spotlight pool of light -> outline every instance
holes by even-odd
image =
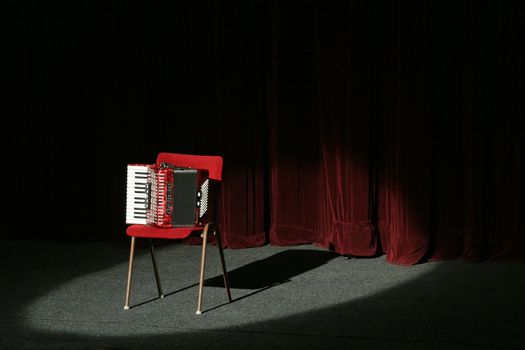
[[[35,299],[25,308],[24,315],[25,323],[32,329],[48,333],[52,332],[91,336],[136,336],[169,333],[173,331],[221,330],[242,327],[248,329],[260,329],[261,324],[308,315],[327,315],[337,311],[340,305],[353,305],[359,311],[359,302],[394,289],[402,289],[409,292],[411,283],[432,271],[440,263],[429,263],[408,267],[393,265],[386,262],[384,257],[348,260],[335,255],[318,266],[280,281],[273,285],[239,288],[234,284],[232,290],[233,304],[227,304],[224,288],[204,287],[204,314],[195,315],[197,298],[198,262],[200,246],[169,246],[159,248],[158,257],[165,298],[157,299],[156,288],[150,258],[145,252],[137,254],[133,279],[131,310],[123,310],[127,267],[127,260],[97,271],[84,273],[63,281]],[[265,247],[226,251],[228,268],[233,274],[247,265],[270,260],[277,255],[292,251],[307,256],[327,251],[315,246],[283,247]],[[212,278],[220,276],[219,260],[214,251],[210,251],[207,266],[207,277]],[[87,261],[97,258],[98,252],[82,257]],[[272,271],[260,271],[268,277],[272,278]]]

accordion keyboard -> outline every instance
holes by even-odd
[[[149,167],[146,165],[128,165],[127,172],[126,212],[126,224],[147,224],[147,213],[149,206],[149,190],[148,179]]]

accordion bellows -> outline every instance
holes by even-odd
[[[206,214],[208,213],[209,181],[207,170],[178,167],[165,163],[159,165],[143,164],[128,164],[127,171],[126,216],[126,224],[145,224],[160,227],[189,227],[205,225],[209,221]]]

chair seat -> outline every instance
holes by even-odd
[[[127,235],[132,237],[153,238],[176,239],[181,239],[186,238],[194,232],[198,231],[202,231],[205,227],[194,227],[172,228],[160,228],[155,226],[149,225],[134,224],[127,227],[126,232]]]

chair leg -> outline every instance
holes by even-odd
[[[158,291],[159,295],[160,298],[164,298],[161,285],[160,278],[158,270],[158,266],[154,248],[154,244],[153,239],[150,239],[150,252],[152,260],[155,276]]]
[[[129,309],[130,294],[131,290],[132,272],[133,262],[134,258],[135,242],[135,237],[132,237],[131,240],[130,254],[128,272],[128,276],[126,294],[124,309]]]
[[[201,236],[203,240],[202,245],[201,267],[200,270],[199,291],[198,292],[198,302],[196,314],[201,314],[202,312],[202,301],[203,285],[204,281],[205,261],[206,253],[207,237],[209,224],[208,223],[205,227],[203,232]]]
[[[220,231],[218,227],[216,225],[214,234],[215,233],[217,240],[217,244],[219,251],[221,262],[223,274],[224,283],[229,303],[230,302],[232,302],[231,294],[230,290],[228,277],[224,256],[222,244]]]

